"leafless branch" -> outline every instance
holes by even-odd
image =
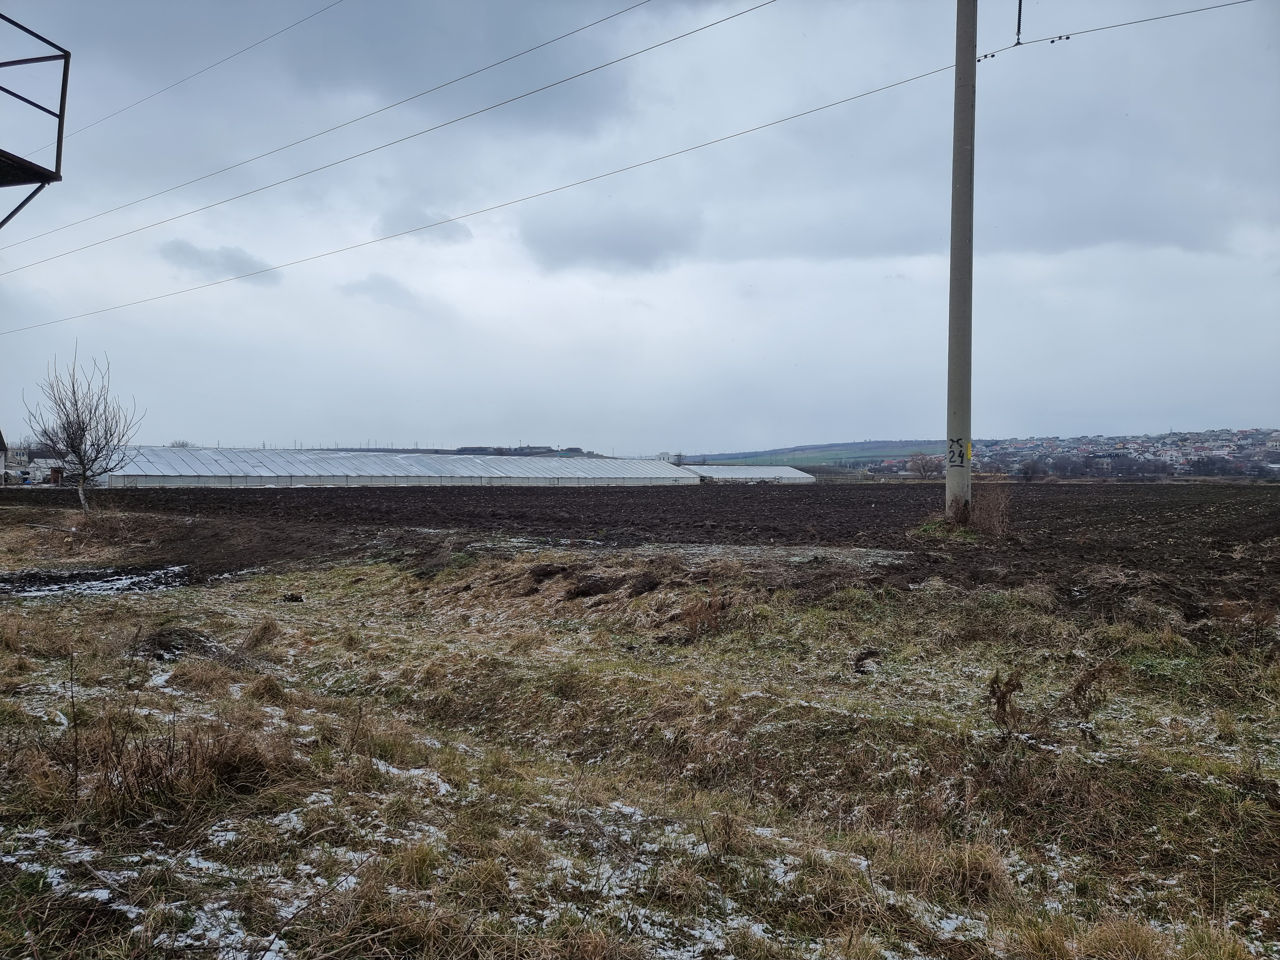
[[[81,506],[88,511],[85,486],[127,464],[133,455],[130,447],[144,415],[137,412],[135,403],[125,404],[112,394],[110,386],[110,366],[107,359],[93,360],[90,369],[80,364],[74,353],[71,362],[59,371],[55,358],[39,388],[43,399],[34,406],[26,404],[27,424],[37,441],[53,452],[76,482]]]

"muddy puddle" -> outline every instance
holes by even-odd
[[[52,596],[66,594],[93,595],[106,595],[159,590],[183,585],[189,580],[186,566],[173,566],[167,568],[151,570],[101,568],[86,570],[26,570],[11,572],[0,572],[0,597],[19,597],[26,598]]]

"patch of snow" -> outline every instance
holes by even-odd
[[[185,579],[186,566],[175,566],[142,573],[119,573],[111,568],[87,571],[20,571],[0,577],[0,594],[24,598],[44,598],[67,594],[99,596],[164,589],[180,585]],[[43,582],[22,586],[22,577],[38,574]]]
[[[438,796],[445,796],[453,791],[452,786],[443,780],[437,772],[428,768],[419,768],[401,769],[374,757],[371,761],[376,770],[382,773],[397,776],[424,780],[433,786]]]
[[[304,831],[305,827],[297,811],[287,811],[272,818],[269,822],[271,825],[284,832],[294,834],[299,834]]]
[[[209,842],[215,846],[224,847],[235,841],[239,835],[237,831],[229,826],[216,825],[210,830],[209,837]]]
[[[644,819],[644,815],[642,811],[635,807],[627,805],[619,801],[614,801],[609,805],[609,809],[622,814],[628,817],[633,821],[638,822]]]

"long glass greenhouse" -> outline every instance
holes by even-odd
[[[248,449],[140,446],[133,449],[129,463],[104,478],[109,488],[172,486],[241,487],[502,485],[507,486],[618,486],[691,485],[709,481],[790,483],[814,481],[811,476],[789,467],[679,466],[662,460],[585,457],[498,456],[322,450]]]
[[[107,476],[106,485],[112,488],[160,486],[254,487],[273,486],[352,486],[519,485],[532,486],[649,485],[697,484],[700,477],[684,469],[659,460],[571,457],[476,456],[417,453],[387,453],[317,450],[197,448],[137,446],[129,463]]]

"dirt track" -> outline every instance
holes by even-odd
[[[1010,535],[971,542],[919,533],[919,527],[940,511],[942,485],[711,486],[676,488],[346,488],[227,490],[174,489],[98,492],[96,502],[128,512],[173,513],[209,519],[220,532],[169,543],[164,559],[202,560],[224,552],[226,563],[203,563],[207,570],[245,561],[247,552],[296,556],[324,552],[377,534],[380,542],[407,544],[422,530],[463,530],[553,541],[592,541],[615,546],[668,543],[860,546],[912,551],[912,560],[887,580],[913,582],[934,575],[958,584],[1046,582],[1093,605],[1106,602],[1107,583],[1179,606],[1189,616],[1201,616],[1217,603],[1280,606],[1280,487],[1202,484],[1128,485],[1039,485],[1011,487]],[[72,491],[7,490],[0,494],[0,504],[72,505]]]

